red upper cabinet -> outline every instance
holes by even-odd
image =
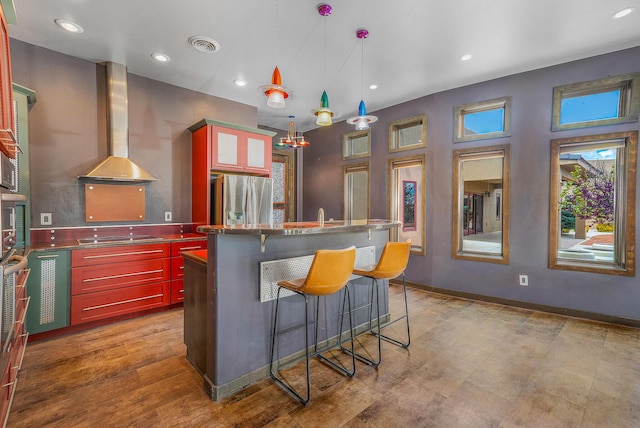
[[[17,143],[15,139],[15,134],[13,114],[13,100],[12,83],[8,28],[4,13],[0,6],[0,144],[0,150],[12,158],[16,158],[16,151]]]
[[[273,132],[206,119],[189,128],[193,133],[193,145],[200,145],[200,156],[206,156],[208,170],[227,171],[234,173],[241,173],[265,176],[271,176],[272,142]],[[197,162],[204,162],[204,159],[198,159]],[[195,151],[199,150],[194,146]]]

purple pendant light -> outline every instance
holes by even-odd
[[[362,95],[358,110],[358,115],[347,119],[347,124],[354,124],[356,130],[364,130],[369,129],[369,124],[375,122],[378,118],[375,116],[367,115],[366,111],[366,107]],[[362,92],[363,94],[364,82],[364,39],[368,37],[369,33],[366,29],[359,29],[356,33],[357,38],[361,40],[362,46],[361,76],[362,84]]]

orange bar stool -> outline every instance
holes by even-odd
[[[278,288],[272,330],[272,338],[270,360],[270,374],[276,383],[293,395],[305,406],[310,400],[310,377],[309,362],[311,357],[316,357],[346,376],[351,377],[355,374],[354,339],[350,295],[348,291],[348,283],[353,270],[355,259],[355,246],[340,250],[317,250],[306,278],[278,282]],[[303,297],[305,305],[305,318],[304,322],[305,332],[306,388],[306,398],[301,395],[274,370],[274,354],[277,336],[304,326],[298,325],[278,332],[277,329],[280,294],[283,289],[289,290]],[[331,346],[327,346],[318,351],[318,322],[320,297],[339,293],[344,290],[340,315],[337,343]],[[334,347],[343,345],[342,334],[344,314],[348,307],[352,368],[348,369],[326,358],[323,353]],[[308,304],[309,296],[316,296],[316,318],[310,323],[315,325],[315,341],[313,353],[309,352],[309,327]]]
[[[355,352],[355,357],[364,362],[377,367],[381,361],[381,338],[401,347],[406,348],[410,345],[410,337],[408,307],[405,274],[404,272],[408,263],[411,247],[411,239],[404,242],[387,242],[378,263],[370,266],[355,268],[353,274],[373,279],[372,280],[372,291],[370,304],[364,306],[369,306],[369,332],[378,337],[377,350],[378,354],[376,359],[370,358]],[[378,285],[378,280],[389,280],[395,278],[402,275],[404,298],[404,302],[405,310],[403,315],[387,323],[381,327],[380,324],[380,307]],[[407,340],[403,342],[382,334],[382,329],[404,319],[406,322],[406,334]],[[377,331],[374,331],[372,326],[374,297],[376,305]],[[343,348],[343,350],[349,353],[349,349]]]

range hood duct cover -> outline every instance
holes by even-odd
[[[124,65],[111,62],[106,62],[108,130],[109,156],[90,171],[78,178],[87,178],[97,180],[136,182],[154,181],[158,179],[144,170],[128,158],[128,105],[127,82],[127,71]]]

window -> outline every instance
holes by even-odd
[[[370,135],[369,130],[362,130],[360,131],[354,131],[343,134],[343,159],[352,159],[366,157],[370,156]]]
[[[361,163],[359,164],[345,165],[343,168],[343,193],[344,197],[343,204],[344,220],[360,220],[369,218],[369,163]]]
[[[453,258],[507,264],[509,255],[509,145],[496,146],[459,150],[454,150],[453,215]]]
[[[549,243],[549,264],[551,268],[635,276],[635,206],[637,163],[637,149],[638,131],[551,140],[550,230]]]
[[[425,226],[426,222],[425,211],[425,188],[426,184],[425,161],[425,155],[418,156],[389,159],[389,218],[393,221],[401,222],[401,227],[392,229],[390,239],[399,241],[412,240],[411,253],[416,254],[425,254]]]
[[[505,137],[511,135],[511,96],[502,98],[456,106],[454,115],[454,142],[463,142],[475,140]]]
[[[552,131],[607,125],[634,121],[638,120],[640,100],[640,72],[626,75],[555,87],[553,93],[553,108]]]
[[[426,147],[426,115],[424,114],[391,122],[389,126],[389,152],[394,152],[419,148]]]

